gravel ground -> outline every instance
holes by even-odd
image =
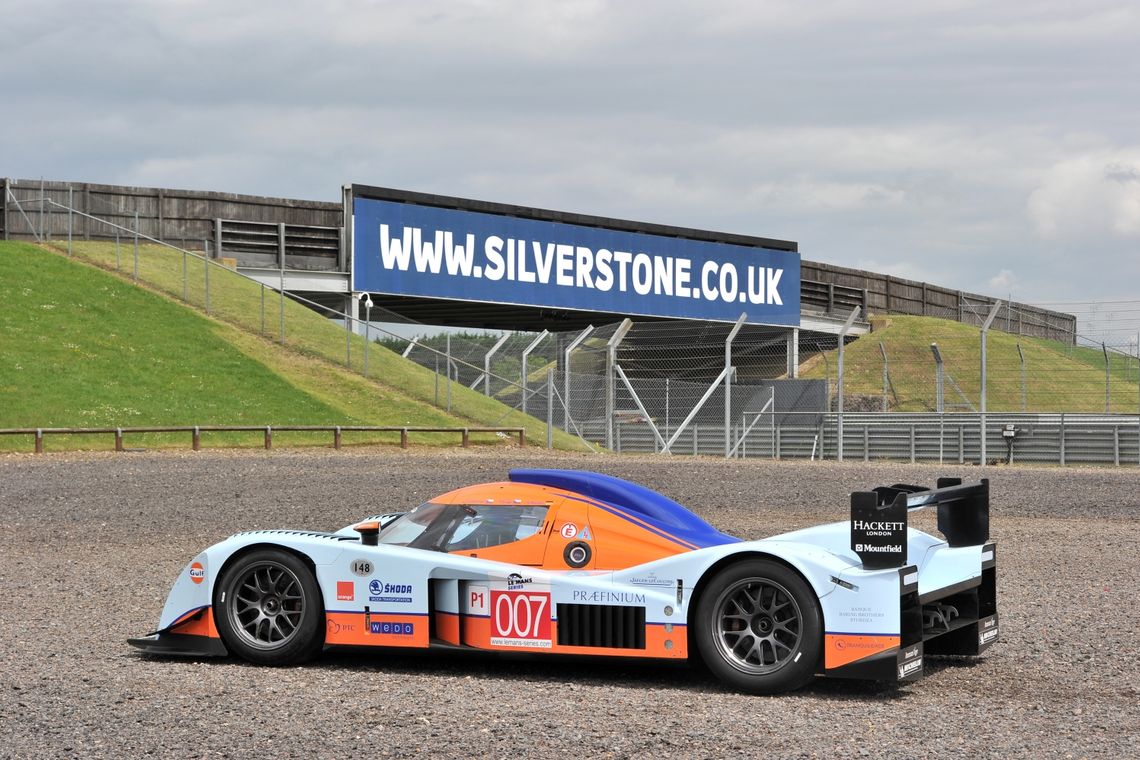
[[[336,529],[369,512],[411,506],[450,487],[502,477],[509,465],[590,467],[650,484],[729,531],[750,539],[845,516],[849,491],[897,481],[932,484],[937,474],[978,478],[978,468],[898,465],[523,455],[511,451],[401,452],[384,449],[335,452],[68,454],[0,456],[1,592],[0,755],[14,757],[244,756],[320,757],[436,755],[516,758],[538,756],[822,757],[1133,757],[1140,756],[1138,636],[1133,604],[1139,573],[1140,472],[1135,470],[991,468],[993,537],[999,544],[999,607],[1003,639],[982,660],[933,664],[924,679],[906,688],[819,679],[803,691],[777,697],[749,697],[727,691],[700,669],[659,664],[421,654],[327,655],[303,668],[269,669],[222,661],[165,660],[136,655],[124,639],[152,630],[173,577],[197,550],[240,529],[282,527]]]

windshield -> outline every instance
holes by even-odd
[[[530,537],[541,531],[547,510],[546,505],[444,505],[429,502],[421,505],[388,525],[378,536],[382,544],[449,552],[477,549],[509,543]]]

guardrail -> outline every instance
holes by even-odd
[[[44,454],[44,435],[62,435],[113,434],[115,438],[115,451],[124,451],[124,436],[128,434],[151,433],[190,433],[192,450],[199,451],[201,443],[201,432],[262,432],[264,436],[264,449],[272,449],[274,432],[330,432],[333,437],[333,448],[340,449],[342,444],[342,434],[346,432],[400,432],[400,448],[408,448],[409,433],[453,433],[461,435],[461,446],[465,448],[470,445],[470,433],[499,433],[517,436],[520,448],[526,445],[525,427],[419,427],[397,426],[330,425],[236,426],[222,425],[201,426],[102,427],[96,428],[14,428],[0,429],[0,435],[34,435],[34,453]]]

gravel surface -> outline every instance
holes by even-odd
[[[750,539],[845,516],[849,491],[899,481],[932,484],[937,474],[977,478],[982,471],[972,467],[561,456],[496,451],[403,452],[384,450],[341,451],[0,455],[1,592],[0,757],[274,756],[285,757],[441,756],[716,757],[1123,757],[1140,757],[1138,636],[1134,604],[1139,572],[1140,472],[1134,470],[992,468],[992,536],[997,542],[1002,641],[978,661],[929,662],[926,678],[906,688],[819,679],[800,693],[753,698],[730,692],[698,668],[621,661],[539,660],[506,657],[408,654],[326,655],[306,667],[268,670],[228,661],[161,659],[138,655],[124,640],[153,629],[173,578],[196,551],[240,529],[284,527],[336,529],[370,512],[408,507],[454,486],[501,478],[511,464],[592,468],[644,482],[688,505],[718,527]]]

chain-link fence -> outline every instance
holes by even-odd
[[[1130,447],[1140,420],[1140,365],[1135,340],[1059,342],[1027,333],[1048,334],[1055,326],[1032,309],[963,299],[945,305],[945,313],[870,315],[870,331],[841,345],[836,333],[750,325],[684,321],[622,322],[563,332],[436,332],[409,339],[339,311],[245,277],[209,255],[210,241],[180,241],[182,247],[153,239],[132,222],[131,208],[90,206],[91,213],[70,212],[65,193],[41,196],[34,187],[11,194],[23,230],[78,257],[114,269],[247,329],[367,375],[383,372],[387,381],[441,407],[492,424],[527,424],[530,437],[563,435],[609,449],[748,456],[888,457],[929,459],[930,438],[937,438],[940,455],[956,450],[967,461],[989,461],[1000,456],[1010,438],[1040,449],[1050,425],[1078,424],[1076,414],[1096,414],[1093,438],[1113,429],[1113,444],[1088,444],[1104,462],[1134,462]],[[72,233],[77,219],[113,230],[115,244],[78,241]],[[1022,461],[1076,461],[1057,448]],[[1023,428],[1040,432],[1019,440],[1018,421],[1000,422],[1010,415],[1026,415]],[[409,359],[424,371],[390,360],[385,347]],[[331,319],[312,320],[314,310]]]

